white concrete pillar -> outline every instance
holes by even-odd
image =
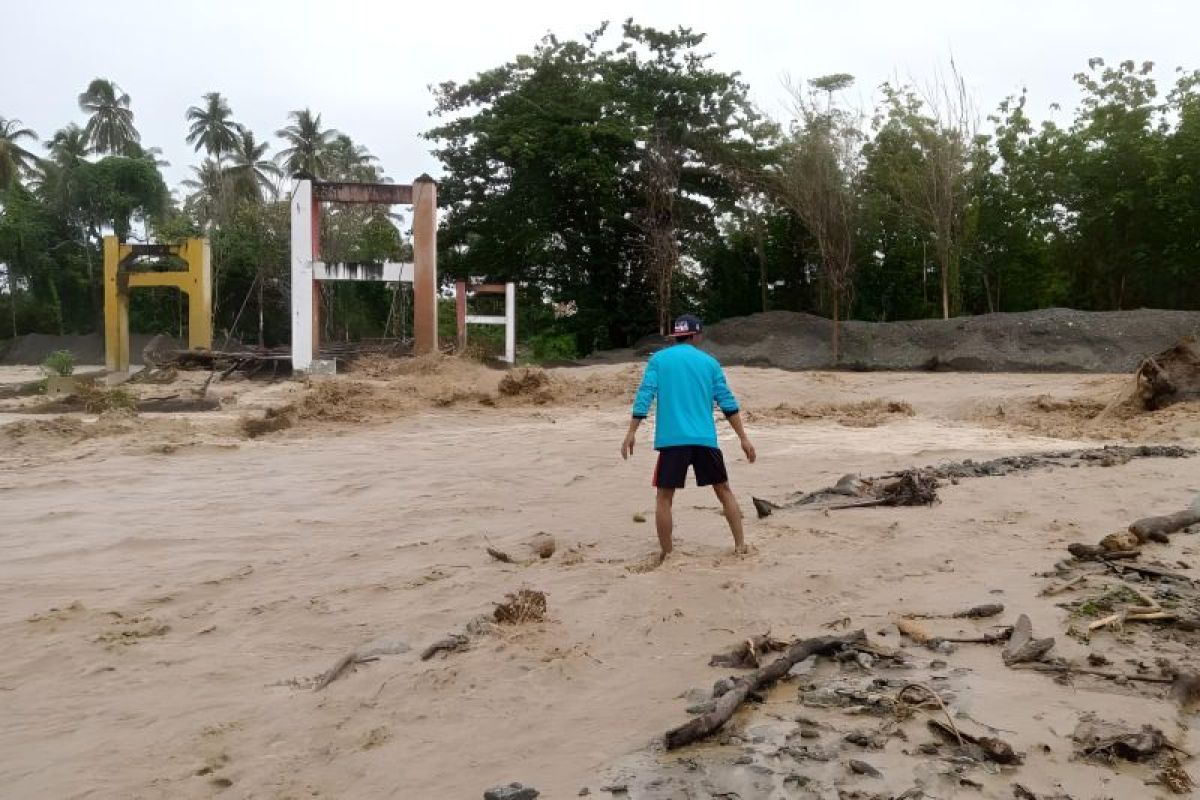
[[[505,360],[510,364],[515,364],[516,318],[515,283],[507,282],[505,288]]]
[[[291,310],[292,325],[291,352],[293,371],[307,371],[312,363],[314,322],[313,241],[313,212],[312,184],[310,180],[301,180],[297,184],[291,199]]]

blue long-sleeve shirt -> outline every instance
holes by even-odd
[[[656,398],[657,404],[654,447],[657,451],[667,447],[692,445],[716,448],[718,444],[712,408],[715,402],[727,417],[739,411],[738,403],[728,386],[722,368],[716,359],[689,344],[676,344],[659,351],[650,358],[634,403],[632,416],[641,419],[646,418]]]

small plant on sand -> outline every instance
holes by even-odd
[[[43,362],[41,368],[45,374],[51,376],[66,377],[72,375],[74,371],[75,361],[72,351],[66,350],[59,350],[49,354]]]

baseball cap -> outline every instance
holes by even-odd
[[[671,333],[667,335],[671,337],[684,337],[702,333],[702,325],[701,321],[698,317],[691,315],[682,315],[675,320]]]

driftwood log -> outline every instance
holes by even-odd
[[[1078,674],[1094,676],[1112,680],[1122,679],[1132,681],[1161,684],[1172,684],[1175,680],[1170,677],[1143,675],[1135,673],[1125,673],[1108,671],[1070,664],[1029,663],[1010,665],[1012,669],[1028,670],[1059,675],[1071,675]]]
[[[713,710],[694,718],[688,722],[667,732],[665,736],[665,745],[668,750],[676,749],[700,740],[719,730],[733,715],[750,694],[768,687],[784,676],[796,664],[812,656],[833,654],[846,647],[867,642],[865,632],[861,629],[845,635],[816,637],[798,641],[789,646],[781,657],[749,674],[735,678],[731,689],[716,700]]]
[[[1161,540],[1157,537],[1165,537],[1169,534],[1174,533],[1192,525],[1200,524],[1200,508],[1193,507],[1168,515],[1150,517],[1138,520],[1129,526],[1129,530],[1141,541],[1152,540]]]

